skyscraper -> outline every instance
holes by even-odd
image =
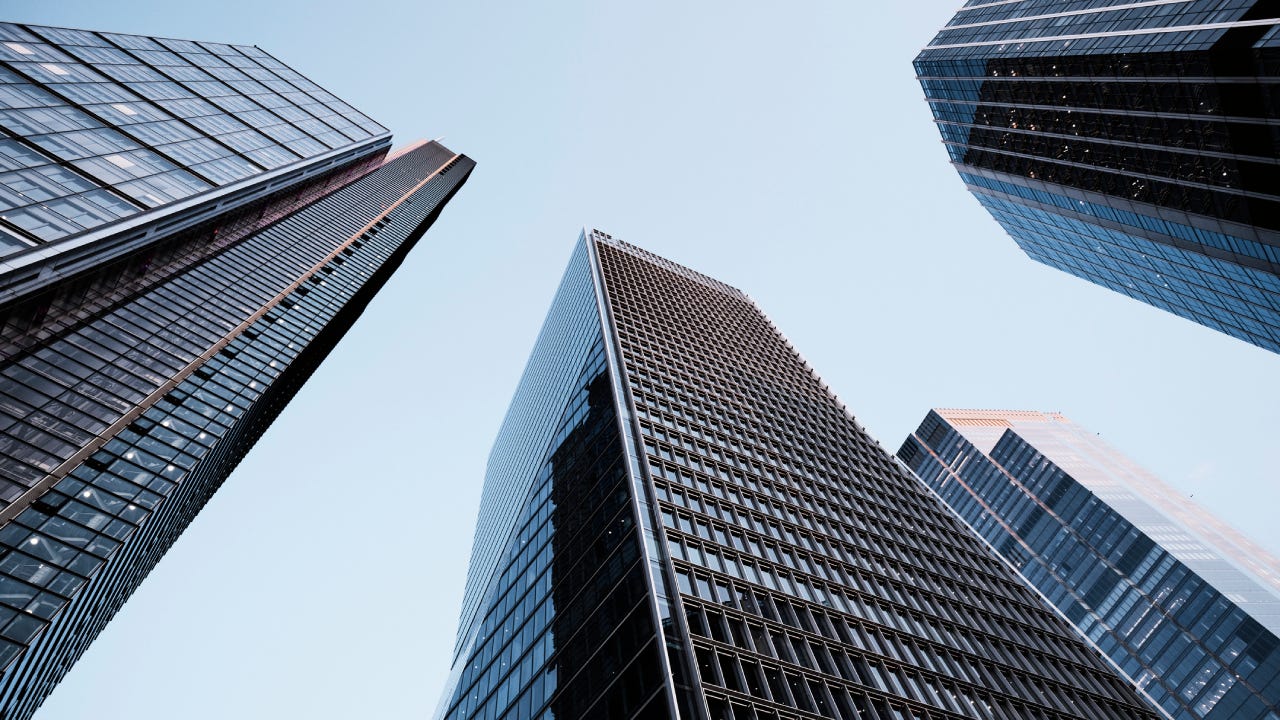
[[[875,443],[749,298],[732,287],[593,230],[579,241],[489,458],[450,679],[436,717],[447,720],[513,718],[808,718],[1153,718],[1138,696],[903,467]]]
[[[898,455],[994,548],[1174,719],[1276,720],[1280,711],[1280,561],[1187,500],[1097,437],[1059,414],[1019,411],[933,410],[901,448]]]
[[[969,0],[918,56],[914,66],[953,164],[971,192],[1031,258],[1272,351],[1280,350],[1280,138],[1273,129],[1280,114],[1280,7],[1260,0],[1189,0],[1173,2],[1054,1],[992,2]]]
[[[474,163],[436,143],[419,143],[388,157],[389,132],[258,48],[0,23],[0,312],[0,718],[28,717],[106,624],[356,318],[467,177]]]

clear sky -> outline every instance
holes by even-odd
[[[1031,262],[973,200],[949,165],[910,63],[961,0],[897,2],[397,2],[4,0],[9,20],[260,46],[392,129],[400,142],[434,136],[479,161],[472,178],[351,332],[54,694],[37,718],[425,718],[433,711],[448,669],[486,456],[579,229],[591,225],[738,286],[751,294],[885,447],[893,452],[932,406],[1061,410],[1279,554],[1280,357]]]

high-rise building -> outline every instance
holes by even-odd
[[[385,129],[258,48],[0,23],[0,718],[27,718],[110,619],[365,307],[470,173],[472,161],[430,141],[387,156],[390,138]]]
[[[1179,720],[1277,720],[1280,709],[1280,561],[1180,495],[1093,434],[1059,414],[1021,411],[933,410],[901,448],[898,456],[1031,584],[1170,716]]]
[[[1280,353],[1280,136],[1275,130],[1280,111],[1280,6],[1261,0],[1186,0],[1145,2],[1033,0],[998,2],[969,0],[916,58],[915,68],[951,159],[970,191],[1033,259],[1267,349]]]
[[[726,720],[831,717],[883,720],[959,718],[1154,718],[1138,695],[890,454],[875,443],[747,295],[734,288],[593,230],[576,247],[489,459],[450,678],[436,716],[444,720],[515,718],[708,718]]]

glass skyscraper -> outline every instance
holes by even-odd
[[[970,191],[1033,259],[1267,349],[1280,352],[1280,108],[1280,6],[1261,0],[1024,0],[1017,2],[968,1],[918,56],[914,66],[951,159]]]
[[[1135,692],[892,456],[875,443],[748,296],[732,287],[593,230],[578,242],[489,459],[450,677],[436,716],[441,720],[516,718],[706,718],[729,720],[831,717],[870,720],[1136,718],[1155,717]]]
[[[134,590],[357,317],[468,176],[474,163],[434,142],[422,142],[390,155],[387,130],[258,48],[0,23],[0,519],[0,717],[13,720],[30,715]]]
[[[1280,711],[1280,560],[1209,515],[1088,431],[1059,414],[1021,411],[933,410],[900,449],[899,457],[1153,700],[1175,720],[1277,720]]]

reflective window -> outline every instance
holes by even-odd
[[[14,164],[37,148],[74,167],[87,180],[141,209],[154,207],[352,144],[385,130],[257,48],[31,26],[7,25],[0,43],[0,127],[24,139],[17,150],[0,150],[0,163]],[[121,216],[113,212],[106,219],[83,202],[63,196],[68,202],[31,208],[0,221],[5,239],[0,255],[88,229]]]

